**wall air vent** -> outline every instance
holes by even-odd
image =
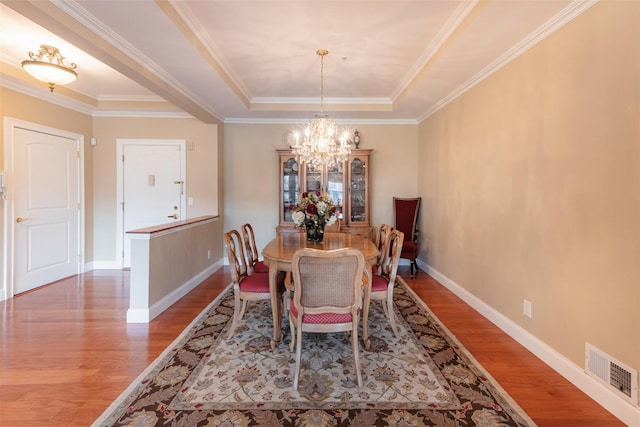
[[[585,358],[586,373],[591,376],[599,380],[621,397],[636,407],[638,406],[638,374],[637,370],[631,368],[612,357],[590,344],[586,342]]]

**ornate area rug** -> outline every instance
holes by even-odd
[[[290,336],[287,319],[283,320],[284,341],[273,351],[270,347],[272,324],[270,304],[266,301],[250,304],[232,340],[225,339],[233,312],[233,292],[228,287],[182,334],[105,412],[93,425],[98,426],[418,426],[536,426],[532,421],[457,341],[404,282],[399,278],[394,294],[399,335],[395,337],[380,305],[372,304],[369,321],[370,349],[359,349],[364,387],[357,388],[349,335],[345,333],[325,334],[304,333],[299,391],[292,390],[295,356],[289,349]]]

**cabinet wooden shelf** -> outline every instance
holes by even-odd
[[[310,191],[319,191],[329,194],[338,208],[341,227],[341,231],[357,233],[364,236],[369,237],[371,232],[370,217],[369,172],[369,161],[372,150],[368,149],[357,149],[352,151],[347,161],[336,166],[316,168],[304,164],[299,164],[290,150],[277,150],[279,157],[279,184],[280,188],[279,199],[280,212],[278,229],[282,232],[295,229],[288,206],[297,203],[301,192]]]

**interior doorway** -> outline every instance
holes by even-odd
[[[117,233],[118,239],[116,258],[121,269],[130,267],[130,240],[125,232],[133,230],[178,221],[186,218],[186,161],[186,140],[148,139],[117,139],[118,213]]]
[[[83,136],[73,133],[11,118],[5,118],[5,169],[2,175],[2,194],[4,201],[5,267],[3,299],[84,271],[84,215]]]

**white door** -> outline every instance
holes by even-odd
[[[122,199],[123,215],[123,267],[130,267],[130,239],[126,236],[127,231],[173,222],[183,219],[185,184],[183,174],[184,141],[168,141],[164,140],[150,141],[130,141],[122,144],[123,195]]]
[[[21,293],[51,282],[79,273],[79,216],[80,212],[79,153],[78,140],[21,128],[15,128],[13,148],[14,158],[14,208],[13,212],[14,246],[14,293]]]

